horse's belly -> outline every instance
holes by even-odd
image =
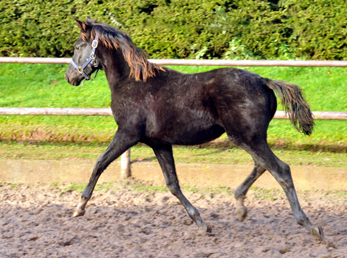
[[[225,131],[224,131],[223,127],[222,127],[218,125],[214,125],[208,128],[185,128],[182,130],[178,131],[176,135],[170,140],[172,140],[172,144],[183,145],[191,145],[202,144],[208,142],[217,138],[222,135]]]

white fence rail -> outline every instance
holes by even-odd
[[[347,61],[321,61],[309,60],[305,61],[287,60],[207,60],[185,59],[149,59],[150,62],[155,63],[161,65],[171,65],[194,66],[271,66],[312,67],[347,67]],[[14,57],[0,57],[0,63],[30,63],[35,64],[39,63],[54,64],[68,64],[71,62],[71,58],[48,58]]]
[[[176,59],[149,59],[150,62],[162,65],[202,66],[281,66],[304,67],[347,67],[347,61],[303,61],[281,60],[198,60]],[[111,116],[113,112],[108,108],[14,108],[0,107],[0,115],[77,115],[90,116]],[[29,63],[36,64],[40,63],[51,64],[68,64],[71,62],[71,58],[41,58],[19,57],[0,57],[0,63]],[[347,120],[347,112],[329,112],[313,111],[315,119],[330,119]],[[130,162],[130,149],[121,155],[121,174],[123,178],[131,177]],[[281,119],[286,119],[287,117],[284,111],[277,111],[274,118]]]
[[[65,115],[80,116],[78,115],[85,116],[112,116],[112,112],[110,108],[28,108],[6,107],[0,107],[0,115]],[[313,111],[314,118],[320,120],[347,120],[347,112],[333,112]],[[284,111],[276,111],[274,118],[279,119],[288,119],[288,117]]]

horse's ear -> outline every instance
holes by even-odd
[[[73,18],[77,24],[78,27],[82,30],[83,30],[83,22],[80,21],[75,18]]]
[[[86,32],[87,31],[87,27],[86,23],[80,21],[75,18],[74,17],[75,22],[76,22],[78,27],[80,28],[82,32]]]

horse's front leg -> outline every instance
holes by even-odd
[[[90,199],[93,191],[98,180],[103,171],[107,168],[110,163],[116,159],[129,148],[134,145],[138,142],[138,137],[128,135],[120,130],[118,130],[107,148],[97,160],[88,184],[82,194],[80,203],[77,206],[72,217],[83,216],[85,212],[85,207],[87,203]]]
[[[183,194],[180,188],[175,168],[174,160],[172,152],[172,145],[166,145],[168,146],[152,147],[158,160],[164,175],[167,186],[173,195],[177,197],[181,203],[185,208],[188,214],[191,218],[197,225],[198,227],[203,228],[207,232],[211,232],[211,227],[204,222],[201,217],[199,212],[188,200]]]

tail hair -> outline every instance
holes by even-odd
[[[290,119],[294,126],[298,131],[303,133],[309,136],[312,132],[315,124],[314,123],[313,115],[311,111],[309,106],[303,97],[302,92],[298,85],[283,81],[266,79],[266,83],[269,88],[273,90],[278,94],[281,99],[282,105],[284,106],[286,114]]]

